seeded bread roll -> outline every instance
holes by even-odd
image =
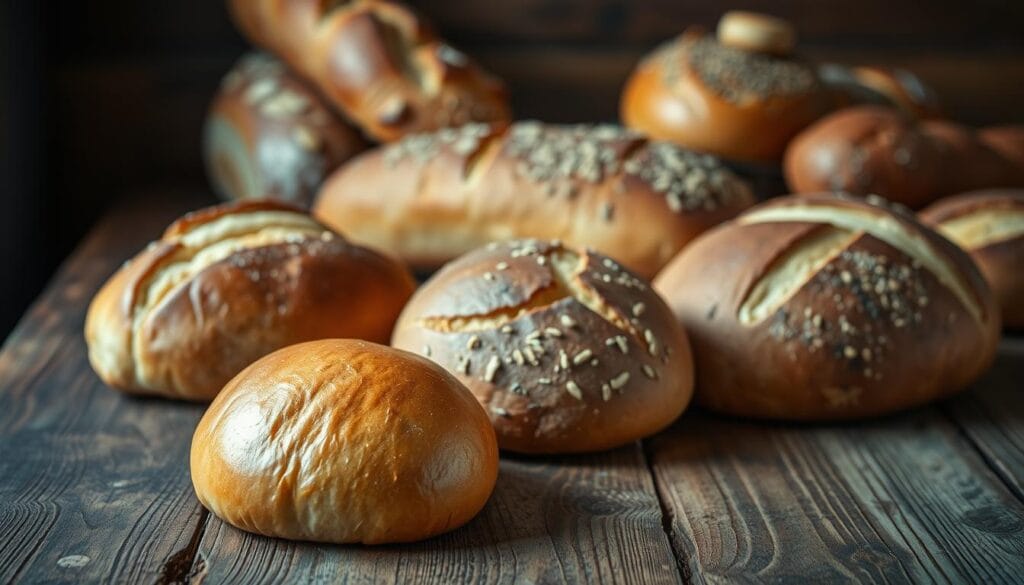
[[[781,159],[786,145],[794,135],[826,112],[831,106],[830,97],[811,66],[790,55],[795,34],[770,16],[753,19],[748,13],[740,22],[730,13],[722,21],[717,39],[698,30],[689,30],[658,48],[641,62],[626,84],[621,102],[621,116],[625,125],[660,140],[665,140],[737,161],[775,163]]]
[[[921,219],[962,248],[970,255],[991,287],[1001,310],[1003,327],[1024,330],[1024,190],[990,190],[963,194],[939,200],[920,213]]]
[[[416,285],[405,267],[373,251],[351,244],[294,207],[268,201],[250,201],[224,205],[190,213],[171,225],[160,240],[152,243],[113,275],[91,302],[84,328],[92,367],[108,385],[128,392],[194,400],[211,400],[228,380],[255,360],[279,348],[302,341],[332,337],[351,337],[385,342],[400,311]]]
[[[575,246],[590,246],[613,257],[645,276],[652,276],[673,254],[698,234],[754,204],[750,188],[711,156],[699,155],[665,143],[649,142],[638,135],[613,126],[559,126],[524,121],[505,128],[477,124],[416,136],[360,156],[328,178],[313,209],[319,219],[359,241],[390,252],[419,268],[430,269],[491,241],[525,237],[562,240]]]
[[[966,387],[993,361],[999,336],[999,312],[992,294],[975,266],[963,251],[921,224],[909,212],[886,205],[882,199],[861,200],[821,195],[783,198],[763,204],[704,235],[681,253],[654,282],[690,336],[695,358],[697,401],[712,410],[744,417],[805,420],[849,419],[888,413],[945,397]]]
[[[459,527],[478,513],[493,490],[498,472],[498,451],[493,430],[484,412],[463,385],[437,365],[409,353],[359,340],[319,340],[288,347],[262,358],[235,377],[211,405],[198,425],[191,447],[191,477],[199,500],[218,517],[243,530],[294,540],[376,544],[421,540]]]
[[[916,122],[895,109],[881,106],[859,106],[841,110],[824,118],[807,129],[794,139],[787,151],[784,165],[787,183],[795,193],[816,193],[824,191],[842,191],[860,195],[876,194],[913,208],[920,208],[942,196],[990,187],[1024,187],[1024,163],[1014,152],[1024,152],[1024,128],[1002,128],[980,132],[945,121],[931,120]]]
[[[331,109],[311,87],[288,70],[276,59],[262,53],[253,53],[243,57],[225,78],[211,106],[204,129],[203,155],[208,174],[217,193],[226,199],[274,198],[308,208],[317,190],[328,173],[366,147],[366,143],[353,128]]]
[[[527,453],[571,453],[609,449],[652,434],[670,424],[686,407],[692,395],[693,371],[688,341],[662,300],[639,278],[606,256],[552,242],[522,240],[489,245],[448,264],[419,290],[403,312],[392,339],[393,345],[428,356],[457,376],[487,409],[503,449]]]
[[[255,44],[276,54],[304,77],[314,82],[323,95],[368,135],[379,141],[392,141],[409,133],[426,131],[473,122],[506,121],[510,116],[505,88],[499,80],[481,69],[465,55],[444,42],[412,11],[400,3],[381,0],[326,1],[322,0],[230,0],[229,5],[239,29]]]

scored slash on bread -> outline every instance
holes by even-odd
[[[918,223],[910,212],[884,204],[881,199],[863,200],[820,195],[780,199],[760,206],[706,234],[681,253],[654,282],[690,335],[696,363],[698,401],[715,410],[750,417],[813,420],[851,418],[881,414],[923,403],[963,389],[993,361],[998,337],[999,312],[991,293],[972,262],[951,243]]]
[[[86,335],[92,366],[108,384],[127,391],[199,400],[211,399],[231,377],[254,360],[286,344],[324,337],[347,336],[386,341],[399,310],[415,286],[409,273],[394,261],[349,243],[296,208],[267,201],[253,201],[205,209],[185,216],[169,227],[163,236],[118,271],[93,299],[86,321]]]
[[[507,127],[477,124],[413,136],[361,156],[328,178],[313,209],[316,216],[354,239],[391,252],[419,268],[432,268],[491,241],[523,237],[561,240],[571,245],[590,246],[611,256],[643,276],[652,276],[676,251],[700,233],[755,203],[749,186],[712,157],[646,139],[640,135],[611,125],[562,126],[522,121]]]
[[[403,312],[392,339],[393,345],[428,356],[458,376],[489,411],[503,449],[548,454],[608,449],[653,433],[675,420],[689,402],[693,376],[687,339],[663,303],[645,282],[608,257],[553,242],[521,240],[487,246],[450,263],[420,289]]]

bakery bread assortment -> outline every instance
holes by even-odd
[[[409,353],[363,341],[328,339],[294,345],[261,358],[232,379],[205,413],[196,430],[191,449],[191,477],[200,502],[221,519],[244,530],[293,540],[377,544],[420,540],[454,529],[469,521],[485,504],[495,485],[498,469],[498,451],[493,430],[485,413],[465,387],[436,364]]]
[[[786,152],[784,167],[787,183],[794,193],[816,193],[826,191],[842,191],[861,195],[876,194],[914,208],[920,208],[942,196],[980,189],[998,187],[1024,187],[1024,127],[999,127],[976,131],[947,121],[937,120],[916,121],[895,109],[881,106],[859,106],[841,110],[813,124],[793,140]]]
[[[366,142],[320,95],[279,61],[266,54],[252,53],[244,56],[225,77],[208,113],[203,135],[203,156],[213,187],[224,199],[276,198],[308,208],[317,190],[328,173],[366,147]]]
[[[691,243],[658,277],[654,283],[690,336],[695,360],[697,402],[715,411],[747,417],[800,420],[848,419],[888,413],[944,397],[965,388],[992,363],[999,337],[999,311],[992,293],[974,264],[963,251],[917,221],[912,214],[876,198],[869,200],[820,195],[783,198],[760,205]]]
[[[772,163],[779,161],[789,140],[832,107],[832,97],[812,66],[793,55],[796,35],[791,25],[779,19],[745,12],[729,12],[720,20],[717,37],[694,28],[663,44],[641,62],[626,83],[620,105],[621,117],[625,125],[659,140],[664,140],[738,161]]]
[[[427,356],[457,376],[487,409],[503,449],[526,453],[571,453],[608,449],[653,434],[676,419],[691,399],[693,372],[688,340],[665,305],[647,283],[606,256],[555,242],[521,240],[491,244],[453,261],[422,286],[404,310],[393,334],[392,345]]]
[[[962,248],[970,255],[989,284],[1000,307],[1004,327],[1024,330],[1024,190],[1011,190],[1005,189],[972,192],[942,199],[920,212],[921,219]]]
[[[425,22],[404,5],[384,0],[325,1],[321,0],[229,0],[229,7],[240,30],[252,43],[279,56],[301,75],[315,84],[322,94],[369,136],[380,141],[391,141],[410,133],[426,131],[473,122],[506,121],[510,115],[506,91],[500,81],[477,66],[465,55],[438,38]]]
[[[751,206],[755,201],[748,185],[710,156],[695,153],[668,143],[649,141],[638,134],[610,125],[563,126],[521,121],[508,127],[476,124],[417,135],[363,154],[328,177],[314,206],[315,217],[358,241],[391,253],[420,269],[431,269],[491,241],[519,238],[560,239],[570,245],[594,247],[646,277],[650,277],[682,247],[703,231]]]
[[[211,400],[228,380],[255,360],[279,348],[298,342],[329,337],[353,337],[386,343],[399,312],[416,285],[406,269],[388,257],[350,243],[294,207],[268,201],[250,201],[210,208],[186,215],[168,228],[164,235],[119,269],[96,295],[89,308],[84,329],[92,366],[106,384],[128,392],[195,400]]]

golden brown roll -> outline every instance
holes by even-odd
[[[428,356],[456,375],[488,410],[503,449],[528,453],[569,453],[608,449],[653,434],[677,418],[691,399],[693,372],[688,339],[663,302],[644,281],[605,256],[552,242],[522,240],[488,245],[447,265],[420,289],[403,312],[393,336],[392,345]]]
[[[195,400],[211,400],[226,382],[253,361],[281,347],[302,341],[343,336],[386,342],[400,310],[416,286],[409,272],[394,260],[349,243],[296,208],[266,200],[222,205],[188,214],[170,226],[164,234],[116,272],[92,300],[84,329],[92,367],[107,384],[129,392]]]
[[[483,410],[462,384],[434,363],[409,353],[363,341],[331,339],[293,345],[262,358],[236,376],[210,406],[196,430],[191,449],[191,476],[198,498],[214,515],[243,530],[294,540],[376,544],[421,540],[457,528],[478,514],[492,492],[498,472],[498,451],[494,433]]]
[[[964,252],[920,223],[908,212],[886,205],[882,199],[861,200],[820,195],[779,199],[761,205],[711,231],[688,247],[658,276],[655,284],[687,331],[694,348],[697,402],[719,412],[755,418],[814,420],[845,419],[884,414],[947,396],[966,387],[992,363],[999,336],[999,313],[992,294],[978,270]]]
[[[1024,190],[989,190],[967,193],[939,200],[920,213],[923,222],[930,225],[966,251],[975,262],[989,284],[1000,307],[1004,327],[1019,329],[1024,328]]]
[[[825,191],[842,191],[860,195],[876,194],[913,208],[919,208],[942,196],[984,188],[1024,186],[1024,162],[1018,153],[1024,153],[1024,129],[1006,127],[979,132],[950,122],[938,120],[915,121],[893,108],[878,106],[859,106],[844,109],[825,117],[808,128],[793,140],[787,151],[784,164],[787,183],[793,192],[814,194]]]
[[[321,0],[230,0],[229,7],[240,30],[252,43],[276,54],[303,76],[315,83],[323,95],[368,135],[379,141],[392,141],[409,133],[426,131],[473,122],[507,121],[510,116],[507,94],[501,82],[478,66],[467,56],[441,40],[427,24],[404,4],[382,0],[327,1]]]
[[[792,56],[795,34],[787,23],[774,18],[746,13],[727,13],[721,21],[717,38],[694,28],[665,43],[641,62],[626,84],[620,106],[621,116],[625,125],[659,140],[665,140],[734,160],[771,163],[781,160],[786,144],[794,135],[826,112],[832,105],[831,97],[810,65]]]
[[[336,113],[308,83],[300,79],[280,62],[266,54],[252,53],[243,57],[226,76],[210,108],[204,129],[203,154],[209,177],[217,193],[225,199],[274,198],[308,207],[320,185],[328,173],[366,147],[366,143],[355,129]]]
[[[478,124],[413,136],[365,154],[338,170],[325,184],[314,207],[315,216],[359,242],[390,252],[418,268],[430,269],[489,242],[524,237],[560,239],[571,245],[593,247],[649,278],[693,237],[755,203],[749,187],[715,159],[665,143],[652,142],[615,126],[562,126],[523,121],[506,128]]]

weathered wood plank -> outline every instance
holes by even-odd
[[[650,456],[660,493],[670,511],[675,545],[695,575],[708,582],[962,582],[1015,583],[1024,575],[1024,508],[948,421],[934,407],[886,419],[846,425],[788,426],[721,419],[695,411],[650,444]]]
[[[990,372],[975,384],[972,390],[943,405],[943,410],[981,452],[989,464],[1019,498],[1024,500],[1024,336],[1011,337],[1004,337],[996,363]]]
[[[103,386],[88,366],[82,328],[86,306],[93,293],[114,269],[162,229],[166,223],[196,201],[169,199],[110,217],[98,227],[65,266],[8,339],[0,356],[0,569],[0,582],[133,582],[156,581],[175,552],[189,547],[203,513],[191,493],[187,464],[187,447],[201,407],[163,401],[130,399]]]
[[[679,583],[680,575],[661,521],[661,514],[651,478],[638,445],[634,445],[603,454],[557,459],[521,459],[504,456],[496,491],[481,514],[462,529],[429,541],[408,545],[377,548],[332,546],[284,542],[248,534],[211,518],[199,547],[198,572],[214,583],[335,582],[344,583]]]

